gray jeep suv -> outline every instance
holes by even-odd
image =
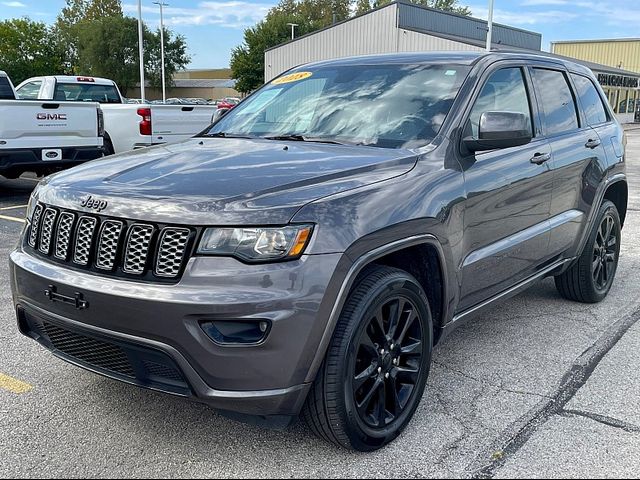
[[[606,297],[615,276],[627,200],[623,133],[591,72],[582,66],[549,57],[517,53],[432,53],[349,58],[298,67],[270,82],[197,137],[184,142],[108,157],[47,178],[33,192],[22,242],[11,255],[11,283],[20,331],[68,362],[121,381],[201,401],[234,416],[283,427],[302,414],[312,430],[325,439],[350,449],[375,450],[396,438],[411,419],[424,393],[433,347],[453,329],[494,302],[515,294],[542,277],[554,276],[560,295],[573,301],[596,302]]]

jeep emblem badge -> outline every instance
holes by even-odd
[[[106,201],[95,199],[90,195],[85,199],[81,201],[81,206],[87,208],[95,210],[99,212],[103,211],[107,206],[108,204]]]

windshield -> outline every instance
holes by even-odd
[[[236,136],[310,139],[389,148],[413,148],[427,144],[436,136],[469,70],[469,66],[453,65],[386,65],[365,65],[329,66],[313,68],[301,67],[274,80],[232,110],[204,134],[214,136]]]
[[[55,88],[54,99],[58,101],[78,101],[97,102],[102,104],[117,103],[121,103],[121,99],[115,86],[109,85],[90,84],[78,83],[57,83]]]

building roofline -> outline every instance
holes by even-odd
[[[573,40],[563,40],[550,42],[551,45],[560,44],[588,43],[600,43],[623,42],[640,42],[640,37],[631,37],[627,38],[621,38],[599,39],[595,39],[587,40],[589,39]]]
[[[481,22],[487,24],[487,20],[480,19],[476,17],[463,15],[452,12],[436,9],[413,3],[409,0],[396,0],[388,4],[378,7],[359,15],[357,15],[325,27],[319,30],[314,31],[287,41],[276,46],[265,49],[265,53],[293,43],[332,28],[336,26],[344,24],[389,7],[405,5],[422,9],[422,10],[431,11],[459,18]],[[515,27],[494,22],[494,26],[499,26],[510,30],[517,31],[537,36],[543,38],[540,33]],[[456,41],[460,41],[464,38],[465,43],[473,44],[467,38],[454,36],[446,37]],[[442,34],[425,30],[416,33],[425,33],[436,36],[442,37]],[[416,31],[416,30],[403,27],[401,29]]]

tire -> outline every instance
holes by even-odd
[[[605,200],[599,210],[594,227],[589,236],[583,251],[576,263],[564,273],[555,277],[555,284],[561,296],[567,299],[584,303],[596,303],[602,301],[607,295],[615,278],[619,257],[621,238],[621,224],[617,208],[611,201]],[[606,244],[602,242],[603,235],[607,240]]]
[[[105,156],[109,156],[114,154],[115,153],[113,145],[110,139],[106,138],[104,140],[104,145],[103,147]]]
[[[433,342],[433,322],[427,297],[417,280],[405,271],[383,266],[372,266],[360,275],[343,308],[325,359],[303,409],[302,417],[315,434],[326,441],[351,450],[364,451],[377,450],[397,438],[412,418],[422,398],[429,372]],[[376,322],[378,317],[383,319],[382,323]]]

